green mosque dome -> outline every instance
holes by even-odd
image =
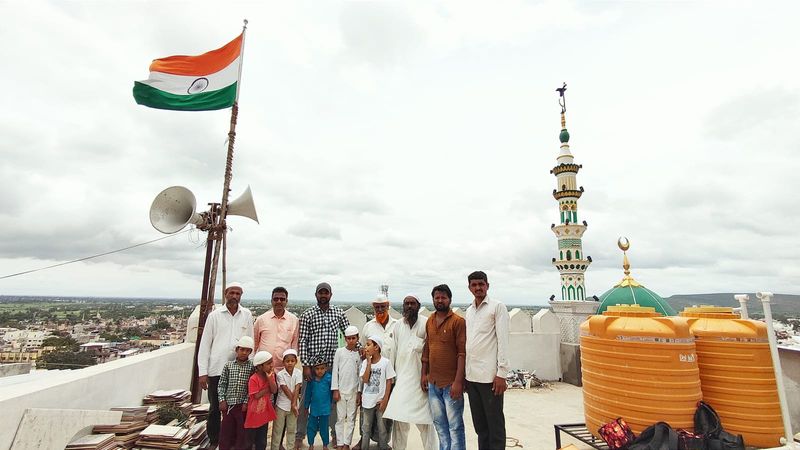
[[[645,307],[654,307],[655,311],[666,316],[673,316],[677,315],[676,311],[660,296],[656,293],[645,287],[640,285],[627,285],[623,286],[624,282],[615,286],[600,296],[601,302],[597,314],[602,314],[609,306],[622,305],[639,305]]]
[[[630,266],[626,252],[630,245],[626,238],[620,238],[618,244],[624,253],[623,266],[625,275],[621,281],[612,288],[601,295],[600,299],[601,303],[596,314],[602,314],[609,306],[622,305],[637,305],[645,307],[652,307],[657,312],[666,316],[674,316],[678,314],[662,297],[639,283],[630,276]]]
[[[570,136],[566,128],[563,128],[560,133],[559,138],[561,143],[568,143]]]

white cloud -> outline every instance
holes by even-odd
[[[595,261],[587,274],[588,292],[600,294],[622,277],[618,235],[632,238],[630,256],[636,278],[661,294],[769,289],[793,294],[798,270],[791,235],[800,218],[790,198],[797,188],[800,94],[795,48],[797,6],[745,4],[722,8],[714,4],[590,4],[567,2],[368,2],[229,3],[223,11],[203,3],[165,3],[156,11],[139,2],[0,4],[5,26],[0,29],[0,59],[13,62],[0,78],[8,88],[0,118],[0,215],[7,235],[0,243],[0,275],[112,250],[160,236],[149,224],[147,213],[153,197],[166,186],[185,185],[195,192],[200,208],[220,198],[229,111],[186,113],[150,110],[134,104],[130,91],[134,80],[145,78],[151,58],[205,52],[237,35],[243,17],[249,19],[232,192],[236,196],[251,184],[262,224],[238,217],[230,219],[229,278],[245,282],[253,296],[265,297],[273,285],[287,285],[294,298],[311,298],[314,284],[324,279],[333,282],[338,300],[369,300],[382,282],[389,282],[394,296],[413,290],[425,296],[434,284],[449,282],[459,300],[467,300],[465,275],[478,268],[488,271],[495,295],[510,302],[542,302],[558,289],[558,274],[549,264],[558,247],[549,225],[557,220],[556,202],[551,198],[559,122],[555,88],[566,79],[572,150],[582,168],[577,181],[586,188],[578,217],[589,222],[583,248]],[[111,257],[0,281],[4,294],[197,296],[202,272],[203,236],[180,236]]]

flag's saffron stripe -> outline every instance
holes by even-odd
[[[146,84],[162,91],[178,95],[194,94],[202,92],[217,90],[228,86],[237,81],[241,59],[240,57],[235,59],[232,63],[222,70],[218,72],[201,76],[191,76],[168,74],[161,72],[151,72],[149,78],[140,82]]]
[[[243,36],[239,36],[221,48],[196,56],[171,56],[154,60],[150,66],[150,72],[160,72],[177,75],[198,76],[216,73],[230,65],[230,64],[240,56]]]
[[[179,95],[168,93],[152,87],[140,82],[135,82],[133,93],[136,103],[142,105],[153,108],[172,110],[195,111],[215,110],[230,107],[233,105],[236,95],[237,83],[234,83],[227,87],[218,90],[189,95]]]

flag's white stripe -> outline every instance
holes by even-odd
[[[238,78],[238,70],[241,59],[241,55],[225,68],[215,73],[201,76],[192,76],[176,75],[159,72],[150,72],[149,80],[140,81],[159,90],[178,95],[188,95],[203,92],[209,92],[227,87],[236,82]],[[197,81],[201,78],[205,78],[209,84],[204,89],[200,90],[197,88],[205,84],[204,80]],[[195,84],[195,88],[190,92],[189,89]]]

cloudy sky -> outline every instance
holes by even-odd
[[[171,185],[191,188],[201,206],[221,198],[229,110],[195,113],[160,111],[136,105],[131,95],[132,81],[146,79],[151,59],[177,54],[198,54],[221,46],[239,34],[243,17],[248,19],[232,196],[252,185],[261,224],[237,216],[229,219],[229,277],[245,284],[245,298],[265,298],[274,285],[286,285],[294,299],[310,299],[316,282],[331,281],[335,300],[370,300],[384,281],[396,301],[409,290],[426,295],[435,283],[450,283],[457,301],[467,301],[466,275],[477,268],[488,272],[494,296],[509,303],[542,303],[559,289],[559,277],[550,262],[558,247],[549,225],[559,219],[551,170],[559,148],[559,109],[555,88],[566,80],[571,150],[583,168],[577,179],[586,191],[579,204],[579,219],[589,221],[583,247],[595,262],[586,274],[588,294],[602,294],[623,276],[617,236],[628,236],[634,277],[660,294],[769,290],[800,295],[797,251],[800,127],[800,34],[795,23],[800,11],[797,3],[722,2],[470,2],[450,0],[421,2],[226,2],[224,9],[200,2],[0,2],[0,80],[6,87],[0,117],[0,221],[0,276],[129,246],[163,236],[149,224],[148,210],[156,193]],[[195,231],[112,256],[1,280],[0,294],[198,297],[204,256],[203,235]]]

